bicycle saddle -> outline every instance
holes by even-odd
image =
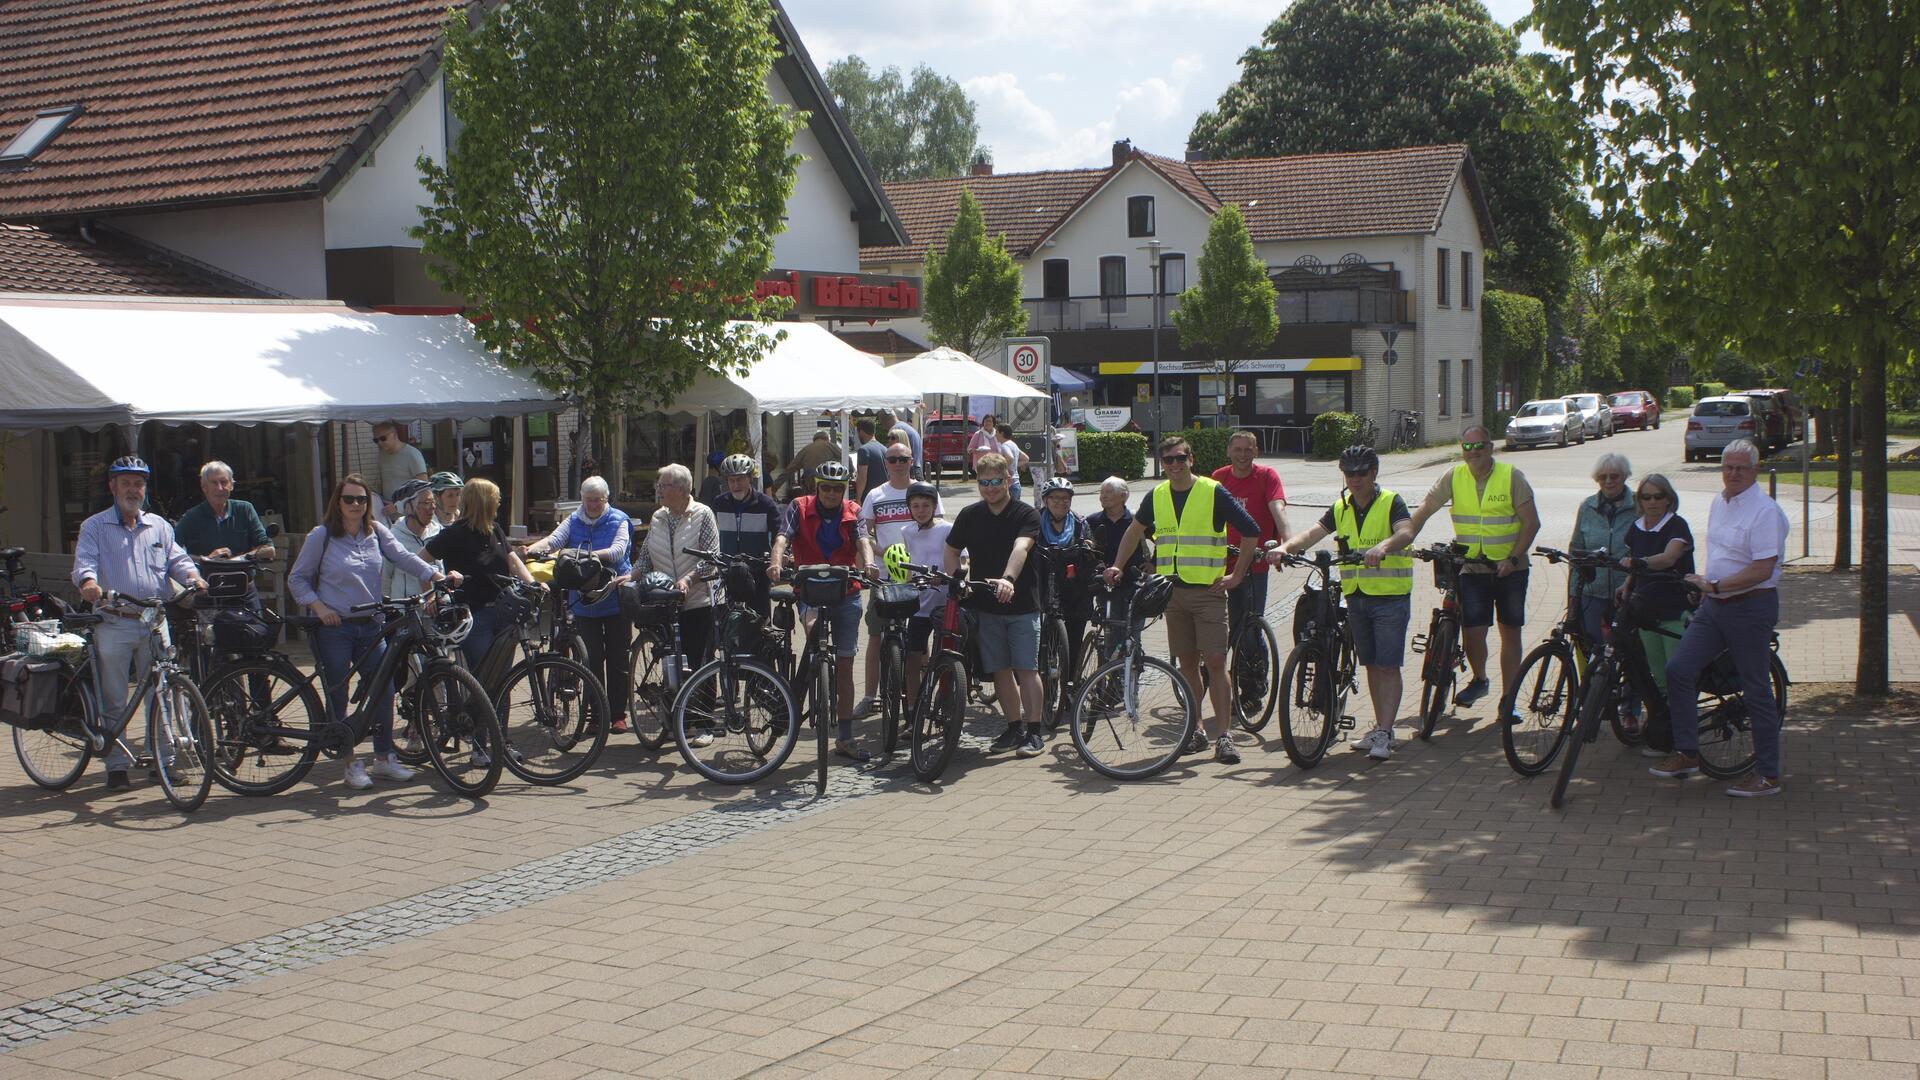
[[[0,550],[0,558],[10,562],[19,559],[26,553],[26,549],[22,547],[7,547]]]
[[[770,588],[769,596],[772,602],[782,604],[790,604],[798,602],[791,585],[775,585]]]

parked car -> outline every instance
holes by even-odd
[[[1568,396],[1570,407],[1576,410],[1580,416],[1586,436],[1597,439],[1610,436],[1616,431],[1610,408],[1599,394],[1585,393]]]
[[[1687,424],[1684,440],[1684,456],[1687,463],[1699,460],[1710,454],[1718,454],[1728,443],[1742,438],[1758,441],[1753,400],[1740,394],[1705,398],[1696,403]]]
[[[1638,430],[1658,430],[1660,417],[1660,404],[1652,394],[1643,390],[1631,390],[1612,394],[1609,403],[1616,430],[1631,428]]]
[[[1531,400],[1522,405],[1509,421],[1505,433],[1505,449],[1552,444],[1565,447],[1569,441],[1585,443],[1585,429],[1578,411],[1570,407],[1569,399],[1556,399]]]
[[[1784,446],[1801,438],[1803,431],[1803,409],[1796,396],[1789,390],[1781,388],[1765,388],[1740,391],[1741,395],[1768,401],[1771,409],[1767,421],[1769,438],[1775,447]],[[1773,416],[1779,417],[1776,425]]]
[[[922,433],[923,469],[931,475],[950,467],[958,469],[963,475],[967,470],[967,444],[973,425],[964,415],[950,414],[934,414],[928,420]]]
[[[1750,400],[1755,432],[1753,439],[1764,451],[1786,445],[1788,439],[1784,412],[1777,405],[1771,395],[1741,391],[1727,395]]]

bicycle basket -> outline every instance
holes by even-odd
[[[795,574],[793,583],[796,594],[801,602],[813,607],[833,607],[843,602],[849,594],[850,568],[842,566],[815,565],[800,568]]]
[[[215,647],[223,652],[253,655],[269,651],[277,645],[279,637],[279,623],[269,623],[265,618],[249,609],[229,609],[218,612],[213,618],[212,630]]]
[[[589,552],[578,550],[565,550],[555,556],[552,573],[552,584],[559,589],[577,591],[589,591],[599,588],[604,584],[610,573],[606,565]]]
[[[1130,605],[1130,618],[1137,622],[1156,618],[1164,614],[1170,602],[1173,586],[1172,578],[1157,575],[1143,578],[1136,589]]]
[[[60,717],[59,705],[62,664],[59,660],[34,658],[16,654],[0,660],[0,723],[30,730],[48,730],[58,725]]]
[[[205,597],[212,600],[242,600],[252,596],[255,566],[249,559],[201,559],[198,566],[207,585]]]
[[[896,583],[880,584],[875,590],[872,602],[881,619],[902,619],[911,617],[917,613],[920,605],[920,591],[912,585]]]

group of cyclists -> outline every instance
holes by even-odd
[[[1352,659],[1365,670],[1374,724],[1353,746],[1382,761],[1395,749],[1414,573],[1413,542],[1443,507],[1453,522],[1461,646],[1470,677],[1451,702],[1466,708],[1490,694],[1488,629],[1499,624],[1501,685],[1497,723],[1523,725],[1527,690],[1517,683],[1530,554],[1541,524],[1531,485],[1513,465],[1496,460],[1485,428],[1463,432],[1461,461],[1442,474],[1415,507],[1379,482],[1379,456],[1361,445],[1339,455],[1343,491],[1315,523],[1290,531],[1278,472],[1256,462],[1257,436],[1234,432],[1227,466],[1201,476],[1186,438],[1170,434],[1156,449],[1165,477],[1130,508],[1130,485],[1115,476],[1100,484],[1097,512],[1077,514],[1073,484],[1062,476],[1042,482],[1036,507],[1015,497],[1015,462],[984,445],[970,457],[978,498],[949,519],[938,487],[913,478],[918,455],[897,429],[857,478],[837,455],[809,466],[811,491],[781,505],[762,486],[754,458],[738,453],[719,462],[724,488],[701,503],[685,466],[667,465],[656,476],[658,508],[640,531],[597,476],[582,482],[579,505],[548,534],[518,549],[499,526],[500,492],[490,481],[428,472],[394,425],[381,425],[383,493],[358,472],[339,479],[287,577],[289,596],[312,621],[312,646],[332,721],[345,716],[350,673],[377,668],[390,636],[380,606],[442,593],[465,610],[459,654],[476,668],[499,632],[502,597],[538,588],[528,562],[565,555],[595,564],[602,572],[563,591],[571,628],[610,708],[609,733],[632,731],[646,687],[636,685],[633,616],[619,589],[636,581],[673,594],[685,672],[727,648],[718,631],[726,605],[741,605],[765,621],[776,598],[830,628],[836,756],[863,763],[876,755],[855,736],[855,722],[883,711],[885,693],[914,701],[946,594],[933,580],[969,581],[973,676],[989,686],[1005,721],[990,749],[1036,757],[1061,718],[1042,684],[1083,672],[1090,620],[1125,620],[1139,582],[1158,583],[1168,652],[1202,712],[1178,752],[1239,763],[1231,728],[1264,689],[1228,663],[1246,631],[1267,619],[1269,573],[1331,537],[1346,554],[1339,585]],[[1600,491],[1581,506],[1570,550],[1611,552],[1607,571],[1571,584],[1568,622],[1598,641],[1611,605],[1626,603],[1638,576],[1654,676],[1669,698],[1672,732],[1656,774],[1687,777],[1700,768],[1691,715],[1702,671],[1729,651],[1749,696],[1756,764],[1728,794],[1751,797],[1779,792],[1778,715],[1763,688],[1787,521],[1754,483],[1758,451],[1737,442],[1722,457],[1726,489],[1714,506],[1702,574],[1671,483],[1655,473],[1628,492],[1630,466],[1616,453],[1603,456],[1593,474]],[[232,498],[233,471],[216,460],[200,471],[205,500],[173,525],[143,509],[148,466],[128,456],[107,470],[113,505],[82,524],[71,578],[83,599],[99,604],[110,594],[150,601],[207,586],[194,557],[270,559],[274,548],[252,505]],[[150,637],[131,616],[93,626],[103,706],[115,713],[152,659]],[[416,775],[395,748],[393,689],[384,685],[367,704],[373,757],[350,756],[344,783],[357,789]],[[872,586],[910,576],[925,589],[906,625],[906,684],[883,680],[880,643],[888,625]],[[809,605],[774,591],[800,567],[847,567],[845,592]],[[130,757],[118,742],[106,758],[109,787],[127,787]],[[1065,655],[1042,647],[1043,611],[1065,625]],[[718,581],[715,554],[765,569]],[[155,773],[171,766],[167,748],[153,747]],[[1625,723],[1640,723],[1638,704],[1627,694]],[[1311,692],[1271,681],[1277,697]]]

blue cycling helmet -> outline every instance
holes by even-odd
[[[145,476],[151,476],[151,469],[144,460],[135,455],[127,455],[117,459],[107,468],[107,475],[111,477],[126,474]]]

